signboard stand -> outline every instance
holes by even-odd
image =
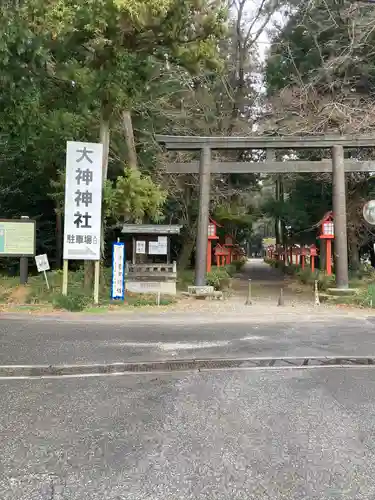
[[[67,295],[68,285],[68,260],[66,259],[64,259],[63,264],[63,276],[62,289],[62,293],[63,295]]]
[[[23,285],[27,284],[28,280],[28,258],[24,256],[20,257],[20,284]]]
[[[49,291],[50,287],[47,276],[46,271],[50,270],[50,267],[47,254],[43,254],[35,256],[35,260],[38,272],[43,272],[47,287]]]
[[[100,275],[100,260],[96,260],[94,264],[94,303],[97,304],[99,303],[99,295]]]
[[[50,287],[47,276],[46,271],[43,271],[44,276],[45,278],[46,284],[48,291],[50,288]]]
[[[94,303],[99,304],[99,290],[102,226],[102,191],[103,175],[102,171],[103,157],[103,143],[92,143],[67,141],[66,164],[64,227],[64,241],[63,256],[64,260],[62,294],[67,295],[68,281],[68,260],[95,261],[94,289]]]
[[[28,280],[28,257],[26,256],[21,256],[20,259],[20,284],[23,285],[27,284]],[[21,216],[21,219],[29,219],[29,217],[27,216]]]

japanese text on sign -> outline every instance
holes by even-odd
[[[112,277],[111,298],[123,300],[124,298],[124,290],[125,286],[124,283],[125,251],[125,247],[124,243],[113,243],[112,266]]]
[[[103,145],[96,143],[86,143],[67,141],[65,204],[64,255],[64,259],[89,260],[100,260],[101,220],[102,190],[102,167]]]

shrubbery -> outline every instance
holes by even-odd
[[[215,290],[225,290],[231,287],[232,278],[244,265],[247,259],[243,259],[238,261],[234,261],[230,264],[223,267],[213,267],[211,271],[206,275],[206,281],[208,286],[213,286]]]
[[[278,260],[274,259],[265,259],[265,263],[266,262],[273,267],[282,270],[285,274],[296,277],[301,283],[310,285],[314,285],[315,281],[318,281],[318,287],[320,291],[324,291],[335,286],[335,275],[328,276],[325,272],[316,269],[313,273],[309,267],[302,268],[301,266],[294,264],[289,265],[285,265],[283,261]]]

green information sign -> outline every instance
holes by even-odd
[[[35,255],[36,235],[36,227],[35,220],[25,219],[0,219],[0,257],[5,256],[11,257],[9,256],[17,257],[24,256],[31,257]]]

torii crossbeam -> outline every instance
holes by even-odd
[[[360,161],[344,160],[344,148],[375,148],[375,136],[317,136],[299,137],[295,136],[281,137],[260,136],[248,137],[205,137],[156,135],[156,141],[168,150],[181,151],[201,151],[200,162],[180,163],[172,163],[167,165],[166,170],[171,173],[199,173],[200,188],[195,281],[195,285],[204,285],[206,281],[206,262],[210,193],[210,173],[294,173],[317,172],[332,172],[333,180],[333,211],[335,215],[335,255],[336,287],[343,289],[348,288],[348,263],[345,172],[375,172],[375,161]],[[211,162],[211,150],[255,150],[267,150],[267,162]],[[332,160],[312,161],[292,161],[280,162],[274,161],[276,150],[323,149],[331,149]]]

